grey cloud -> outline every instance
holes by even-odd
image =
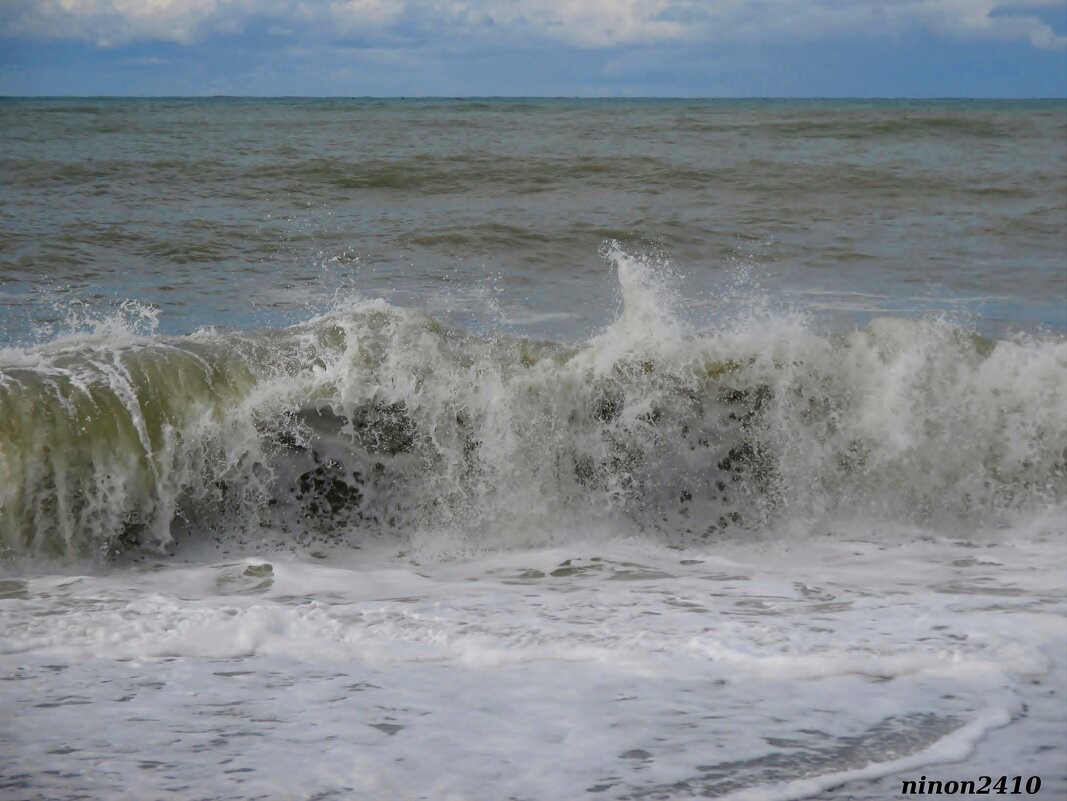
[[[431,44],[463,48],[488,41],[553,40],[584,48],[677,42],[765,42],[901,35],[918,30],[953,38],[1027,42],[1038,48],[1067,48],[1067,39],[1034,13],[1040,9],[1067,8],[1067,0],[7,0],[0,8],[0,30],[6,37],[85,40],[104,46],[147,40],[189,43],[243,31],[257,21],[276,31],[329,40],[355,35],[388,45],[400,28],[439,39]]]

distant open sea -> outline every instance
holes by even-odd
[[[1038,798],[1067,798],[1067,101],[418,99],[6,99],[0,99],[0,797],[16,799],[730,799],[895,799],[908,779],[1040,778]]]

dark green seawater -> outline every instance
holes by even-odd
[[[722,297],[741,279],[835,327],[865,322],[876,314],[913,316],[942,312],[994,336],[1016,328],[1067,330],[1067,106],[1061,101],[332,100],[220,99],[10,100],[0,104],[0,339],[21,342],[51,335],[71,318],[94,317],[128,298],[159,309],[161,332],[184,333],[203,325],[249,329],[301,320],[343,295],[363,294],[427,308],[452,323],[564,338],[582,337],[610,319],[614,287],[599,250],[614,239],[629,253],[653,254],[685,277],[687,296]]]

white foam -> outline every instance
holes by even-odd
[[[218,563],[170,564],[91,575],[26,577],[22,596],[2,600],[6,620],[0,670],[21,679],[5,690],[12,723],[4,750],[22,764],[53,768],[57,774],[34,774],[34,787],[55,798],[81,790],[122,798],[154,796],[180,784],[187,794],[285,798],[292,793],[334,792],[358,797],[491,799],[513,795],[534,799],[573,797],[597,786],[605,799],[652,792],[676,799],[709,795],[747,801],[835,796],[827,788],[909,771],[968,777],[984,768],[969,755],[989,731],[1026,724],[1031,706],[1060,717],[1039,694],[1063,681],[1067,603],[1059,575],[1049,567],[1062,552],[1059,542],[1014,532],[1009,539],[950,540],[929,531],[848,530],[830,536],[797,538],[784,532],[679,551],[639,538],[578,540],[550,549],[498,551],[460,560],[414,559],[381,548],[336,554],[329,561],[269,552]],[[1063,745],[1041,728],[1001,744],[1034,770],[1048,770]],[[202,769],[205,752],[241,773],[242,782]]]
[[[810,521],[851,511],[859,519],[972,526],[1063,510],[1067,494],[1067,341],[1029,339],[984,343],[944,320],[877,319],[864,329],[830,337],[813,330],[803,315],[774,308],[759,296],[703,329],[684,322],[678,312],[683,285],[665,265],[608,249],[618,279],[622,313],[605,330],[579,347],[452,333],[422,312],[392,306],[380,299],[356,299],[289,329],[223,337],[206,331],[173,340],[154,336],[155,311],[132,307],[92,329],[9,354],[0,372],[0,397],[12,422],[2,429],[0,534],[13,553],[80,553],[120,549],[131,539],[164,548],[188,528],[245,526],[250,537],[266,522],[301,530],[328,506],[333,528],[390,525],[406,537],[425,530],[461,532],[459,548],[523,546],[572,526],[658,526],[694,541],[732,527],[755,529],[790,517]],[[333,509],[342,494],[350,508]]]

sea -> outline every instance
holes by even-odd
[[[913,797],[932,782],[1048,799],[1067,797],[1067,102],[931,100],[219,99],[0,99],[0,797],[7,799],[339,799],[462,801],[887,799]]]

